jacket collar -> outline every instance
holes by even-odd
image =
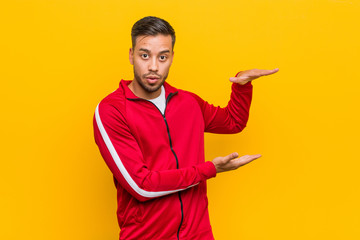
[[[128,85],[133,81],[131,80],[125,80],[123,79],[120,81],[119,88],[121,88],[124,93],[125,97],[129,99],[142,99],[138,97],[129,89]],[[171,93],[173,95],[177,93],[178,91],[178,89],[177,89],[166,82],[165,81],[163,85],[165,89],[165,96],[166,100],[167,98]]]

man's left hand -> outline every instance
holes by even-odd
[[[241,85],[243,85],[250,81],[251,81],[262,76],[270,75],[275,73],[280,70],[278,69],[280,68],[276,68],[272,70],[258,69],[252,69],[239,72],[236,77],[231,77],[230,80],[231,82],[238,83]]]

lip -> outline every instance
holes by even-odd
[[[160,78],[156,76],[147,76],[146,78],[149,83],[152,84],[156,83]]]
[[[146,77],[148,79],[159,79],[159,77],[158,76],[154,76],[151,75]]]

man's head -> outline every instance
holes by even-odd
[[[129,52],[129,58],[130,62],[134,67],[134,80],[129,86],[132,91],[138,96],[144,98],[149,99],[157,97],[160,93],[160,88],[165,81],[168,75],[169,69],[172,63],[173,55],[174,54],[173,49],[175,41],[175,32],[168,22],[159,18],[153,17],[145,17],[135,23],[132,29],[132,47]]]

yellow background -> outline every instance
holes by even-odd
[[[206,155],[208,160],[237,150],[241,155],[261,153],[262,158],[236,171],[221,174],[208,181],[209,210],[215,238],[223,240],[310,239],[360,239],[359,174],[359,84],[360,2],[356,0],[284,0],[220,1],[208,0],[196,1],[46,0],[11,0],[2,3],[0,9],[1,31],[1,125],[0,239],[69,239],[118,239],[118,230],[116,218],[116,194],[111,175],[100,155],[93,139],[92,118],[97,102],[117,88],[121,78],[132,79],[132,67],[128,61],[128,50],[130,46],[130,29],[135,21],[147,15],[154,15],[168,20],[176,30],[175,58],[168,80],[174,86],[195,92],[210,102],[224,106],[229,99],[230,85],[228,78],[240,70],[255,68],[281,68],[277,74],[254,80],[254,95],[248,127],[239,135],[206,135]]]

